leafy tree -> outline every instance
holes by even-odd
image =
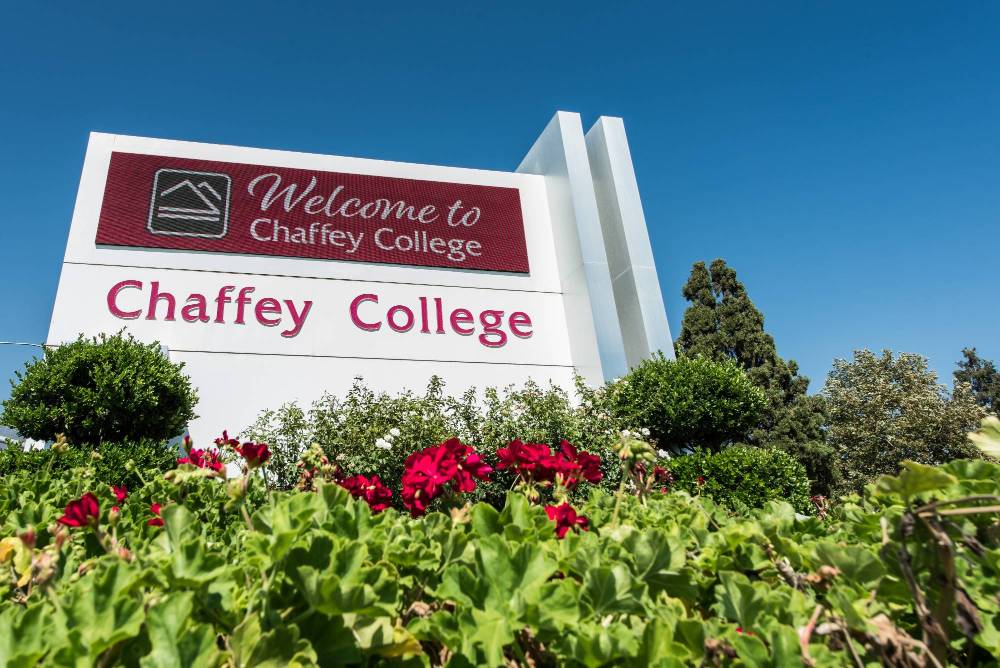
[[[975,348],[967,348],[962,351],[964,359],[958,363],[958,368],[954,373],[955,380],[961,382],[969,384],[978,404],[995,413],[1000,413],[1000,373],[992,361],[983,359],[978,356]]]
[[[868,350],[857,350],[852,361],[836,359],[823,391],[826,397],[829,417],[828,438],[841,460],[845,489],[858,491],[881,474],[897,474],[904,459],[926,464],[938,464],[961,458],[980,458],[979,452],[968,440],[967,433],[976,428],[985,412],[976,402],[967,383],[956,382],[952,393],[937,383],[936,373],[928,369],[927,360],[920,355],[905,353],[894,356],[888,349],[879,356]]]
[[[746,438],[748,432],[759,420],[766,403],[763,391],[752,383],[733,361],[715,361],[702,356],[668,360],[662,354],[643,361],[622,379],[608,386],[606,398],[613,414],[624,424],[647,429],[661,448],[676,452],[702,447],[717,451],[724,445]]]
[[[101,443],[150,440],[165,441],[182,434],[194,414],[197,397],[188,377],[182,372],[183,364],[175,364],[162,354],[158,343],[146,344],[120,333],[112,336],[102,335],[93,339],[81,338],[55,348],[47,348],[42,358],[26,363],[24,372],[17,372],[9,400],[4,401],[0,423],[11,426],[27,437],[49,441],[62,432],[73,445],[97,445]]]
[[[682,294],[691,304],[685,312],[680,335],[675,344],[678,355],[687,357],[703,355],[712,359],[733,361],[744,370],[751,381],[763,389],[767,402],[760,421],[750,432],[746,441],[755,445],[772,445],[793,454],[805,467],[813,483],[813,493],[827,494],[838,479],[837,464],[833,451],[824,442],[825,411],[823,397],[807,395],[809,379],[799,374],[797,364],[792,360],[785,361],[777,353],[774,338],[764,330],[764,316],[756,307],[733,269],[723,259],[716,259],[708,268],[703,261],[695,263]]]

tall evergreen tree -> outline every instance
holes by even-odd
[[[741,366],[752,381],[764,390],[768,400],[768,407],[761,422],[748,438],[752,444],[776,446],[793,454],[806,466],[812,480],[814,493],[828,494],[837,479],[836,461],[832,449],[824,443],[824,403],[821,397],[807,395],[809,379],[799,374],[797,364],[778,355],[773,337],[765,331],[763,314],[757,309],[733,269],[722,259],[716,259],[708,268],[703,261],[695,263],[682,294],[691,304],[685,312],[680,334],[675,344],[677,354],[685,356],[701,355],[714,359],[729,359]]]
[[[964,359],[958,363],[958,368],[954,373],[955,380],[960,382],[969,383],[977,403],[993,413],[1000,413],[1000,373],[992,361],[983,359],[978,356],[975,348],[967,348],[962,350]]]

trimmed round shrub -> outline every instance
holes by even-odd
[[[798,512],[811,513],[813,508],[809,498],[810,482],[805,469],[794,457],[778,449],[747,446],[734,446],[717,453],[701,450],[693,454],[674,458],[662,464],[673,476],[672,488],[706,496],[736,511],[763,507],[771,500],[787,500]]]
[[[766,406],[766,399],[762,390],[751,382],[735,363],[715,361],[702,357],[668,360],[661,354],[642,362],[628,374],[608,387],[608,401],[619,422],[648,429],[660,448],[678,452],[701,447],[716,451],[726,444],[743,439],[752,428],[757,425]]]
[[[120,333],[112,336],[103,335],[93,339],[80,338],[59,347],[46,349],[42,357],[26,364],[23,372],[17,372],[9,400],[4,401],[0,423],[13,427],[24,436],[51,441],[61,432],[75,446],[142,440],[166,441],[183,433],[189,421],[193,419],[197,396],[181,364],[174,363],[161,353],[159,344],[145,344]]]
[[[100,444],[94,451],[87,448],[69,448],[62,452],[52,449],[22,451],[16,444],[0,451],[0,480],[11,475],[31,475],[46,470],[53,472],[65,472],[94,463],[95,481],[108,485],[125,486],[131,490],[143,486],[143,476],[148,478],[150,473],[165,472],[175,468],[178,455],[176,446],[165,442],[143,441],[141,442],[111,443]]]

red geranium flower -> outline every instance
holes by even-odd
[[[477,480],[487,481],[494,468],[483,462],[479,454],[469,446],[464,444],[457,438],[453,438],[441,444],[454,459],[456,463],[454,481],[459,493],[472,493],[475,489]]]
[[[512,469],[516,473],[529,477],[532,472],[545,468],[545,463],[551,454],[549,446],[544,444],[530,443],[524,443],[519,439],[515,439],[504,448],[497,449],[498,464],[497,469]]]
[[[369,478],[363,475],[356,475],[340,480],[339,484],[350,492],[353,497],[365,499],[373,512],[379,512],[391,506],[392,491],[382,483],[378,475],[373,475]]]
[[[581,477],[585,480],[592,483],[600,482],[603,476],[600,470],[600,458],[585,451],[578,451],[574,446],[564,439],[561,443],[558,455],[562,460],[557,471],[563,475],[565,484],[570,487],[575,486]]]
[[[195,448],[191,448],[187,457],[178,458],[176,462],[180,465],[185,464],[191,464],[200,468],[208,468],[218,472],[222,471],[224,465],[220,458],[220,453],[216,450],[202,450]]]
[[[100,510],[97,498],[93,493],[87,492],[78,500],[71,501],[66,505],[63,516],[57,519],[57,522],[70,527],[97,526],[99,522],[99,516]]]
[[[164,522],[161,516],[161,505],[157,503],[153,503],[150,507],[151,512],[156,516],[147,521],[147,526],[163,526]]]
[[[555,532],[558,538],[562,539],[570,529],[576,530],[578,529],[587,530],[589,525],[589,520],[585,516],[577,514],[570,504],[564,503],[558,506],[550,505],[546,506],[546,513],[550,519],[556,522]]]
[[[487,480],[493,469],[482,461],[480,456],[470,447],[461,443],[456,437],[440,444],[428,447],[411,454],[406,461],[402,481],[402,501],[414,517],[424,514],[431,502],[444,493],[448,483],[453,483],[453,491],[469,493],[475,489],[475,480]]]
[[[111,490],[119,504],[125,501],[128,495],[128,492],[125,486],[117,487],[119,486],[111,486]]]
[[[563,440],[558,450],[553,453],[549,446],[544,444],[526,444],[516,438],[505,448],[497,449],[498,469],[510,469],[526,481],[549,483],[557,481],[569,488],[575,487],[581,478],[593,483],[599,482],[603,476],[600,470],[600,458],[587,452],[579,451],[567,441]]]
[[[245,442],[240,446],[236,446],[236,450],[244,459],[251,469],[259,467],[268,461],[271,456],[268,446],[264,443]]]
[[[706,481],[705,477],[701,475],[698,475],[696,479],[696,483],[699,487],[700,486],[704,485]]]

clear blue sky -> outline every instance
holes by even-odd
[[[861,347],[922,353],[947,381],[964,345],[1000,362],[1000,5],[989,3],[671,3],[502,3],[502,11],[471,8],[472,3],[195,2],[147,3],[47,3],[1,0],[0,5],[0,340],[42,341],[46,334],[88,132],[96,131],[503,170],[513,169],[556,109],[579,111],[587,127],[601,113],[625,118],[665,299],[676,337],[685,305],[679,292],[693,261],[723,257],[739,271],[784,356],[796,359],[818,391],[833,360]],[[0,346],[0,376],[7,378],[28,358],[28,351]]]

